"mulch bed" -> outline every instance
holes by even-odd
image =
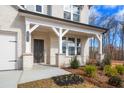
[[[98,69],[97,74],[95,78],[89,77],[87,77],[82,69],[84,67],[81,67],[77,69],[68,68],[64,68],[64,70],[71,72],[71,73],[81,75],[84,79],[93,84],[101,88],[114,88],[114,86],[112,86],[107,83],[109,78],[108,76],[104,75],[103,71],[99,70]],[[124,82],[124,75],[121,76],[121,77],[123,80]],[[124,87],[124,83],[123,82],[122,87]]]
[[[21,84],[17,84],[19,85],[16,87],[21,88],[94,88],[98,87],[96,86],[93,84],[92,84],[86,80],[84,80],[84,82],[80,84],[74,84],[66,86],[60,86],[55,83],[53,79],[49,78],[50,79],[39,80],[25,83]]]

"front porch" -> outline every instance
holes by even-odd
[[[73,31],[67,32],[62,38],[62,53],[59,53],[59,38],[53,30],[53,29],[49,27],[39,26],[38,28],[34,30],[31,34],[31,49],[33,56],[33,63],[40,64],[44,64],[56,66],[63,67],[68,67],[70,65],[70,61],[72,57],[77,56],[78,59],[80,63],[80,65],[85,65],[88,60],[89,56],[89,37],[91,37],[91,35],[86,35],[88,34]],[[41,46],[40,45],[35,43],[35,40],[42,40],[44,44]],[[40,58],[41,59],[36,59],[38,58],[34,56],[39,56]],[[42,56],[40,56],[40,53],[44,55]],[[35,51],[35,45],[37,49]],[[41,52],[39,53],[34,53],[36,52]],[[86,49],[83,49],[84,48]]]
[[[42,20],[41,20],[37,18],[30,18],[26,17],[25,20],[26,29],[25,42],[25,51],[23,57],[23,68],[32,68],[34,64],[34,63],[38,63],[52,65],[61,67],[65,67],[69,66],[71,58],[76,55],[77,55],[78,59],[79,60],[81,65],[85,65],[86,63],[89,59],[89,40],[92,36],[96,36],[98,38],[99,44],[99,54],[101,55],[99,59],[102,60],[102,38],[101,29],[100,29],[86,25],[76,24],[69,22],[58,21],[54,19],[44,18],[42,16]],[[38,53],[39,52],[39,50],[42,55],[42,59],[39,59],[39,62],[36,62],[35,52],[35,48],[36,42],[35,44],[34,40],[41,40],[44,42],[40,47],[44,48],[42,49],[41,50],[36,48]],[[41,57],[38,54],[39,58]],[[100,30],[101,32],[99,32]]]

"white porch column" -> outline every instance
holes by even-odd
[[[100,40],[99,47],[99,53],[102,54],[102,35],[100,35],[100,39],[99,42]]]
[[[68,37],[66,37],[66,56],[67,56],[70,54],[68,53],[69,51],[68,52],[69,48],[67,41],[68,43]]]
[[[66,29],[60,28],[57,29],[56,27],[52,27],[53,31],[55,32],[58,37],[58,42],[59,40],[58,44],[59,42],[58,51],[58,52],[56,56],[56,61],[58,62],[56,62],[59,67],[62,67],[64,65],[64,61],[63,58],[64,60],[63,56],[64,57],[62,53],[62,37],[70,30]],[[67,53],[66,52],[66,54],[67,54]]]
[[[97,38],[99,42],[99,49],[100,61],[103,59],[102,46],[102,35],[100,34],[101,35],[96,35]]]
[[[82,38],[81,41],[81,56],[82,60],[81,58],[82,62],[81,61],[82,65],[85,65],[86,63],[89,59],[89,38]]]
[[[77,55],[77,38],[75,38],[75,55]]]
[[[26,41],[25,46],[26,46],[25,49],[25,53],[31,53],[31,36],[30,25],[27,21],[26,23],[26,33],[25,40],[26,38],[25,43]]]
[[[24,40],[25,44],[25,51],[23,55],[23,69],[28,69],[33,67],[33,57],[31,49],[31,36],[30,23],[26,21],[25,24],[26,29],[25,27],[25,34],[26,32],[25,37],[25,42]]]
[[[60,28],[59,31],[59,54],[62,54],[62,28]]]
[[[56,27],[52,27],[53,30],[59,38],[59,49],[58,53],[61,54],[62,54],[62,38],[68,31],[68,30],[67,28],[64,32],[62,28],[58,28],[58,29],[57,31]]]

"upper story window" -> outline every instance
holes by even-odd
[[[41,5],[23,5],[23,7],[30,11],[36,12],[39,13],[43,13],[43,6]]]
[[[23,7],[24,9],[24,5],[20,5]]]
[[[80,19],[80,8],[77,6],[73,6],[73,20],[75,21],[79,21]]]
[[[36,5],[36,12],[42,12],[42,6],[40,5]]]
[[[67,19],[71,20],[71,6],[67,5],[69,6],[64,6],[64,18]]]
[[[47,15],[51,16],[52,14],[52,5],[47,5]]]
[[[64,8],[64,18],[69,20],[78,21],[80,20],[80,7],[76,5],[70,6],[72,5],[65,5]]]

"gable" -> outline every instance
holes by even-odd
[[[24,20],[24,18],[20,17],[18,14],[18,10],[12,6],[6,5],[1,5],[0,8],[0,27],[3,28],[20,28],[21,24],[25,22],[23,22]]]

